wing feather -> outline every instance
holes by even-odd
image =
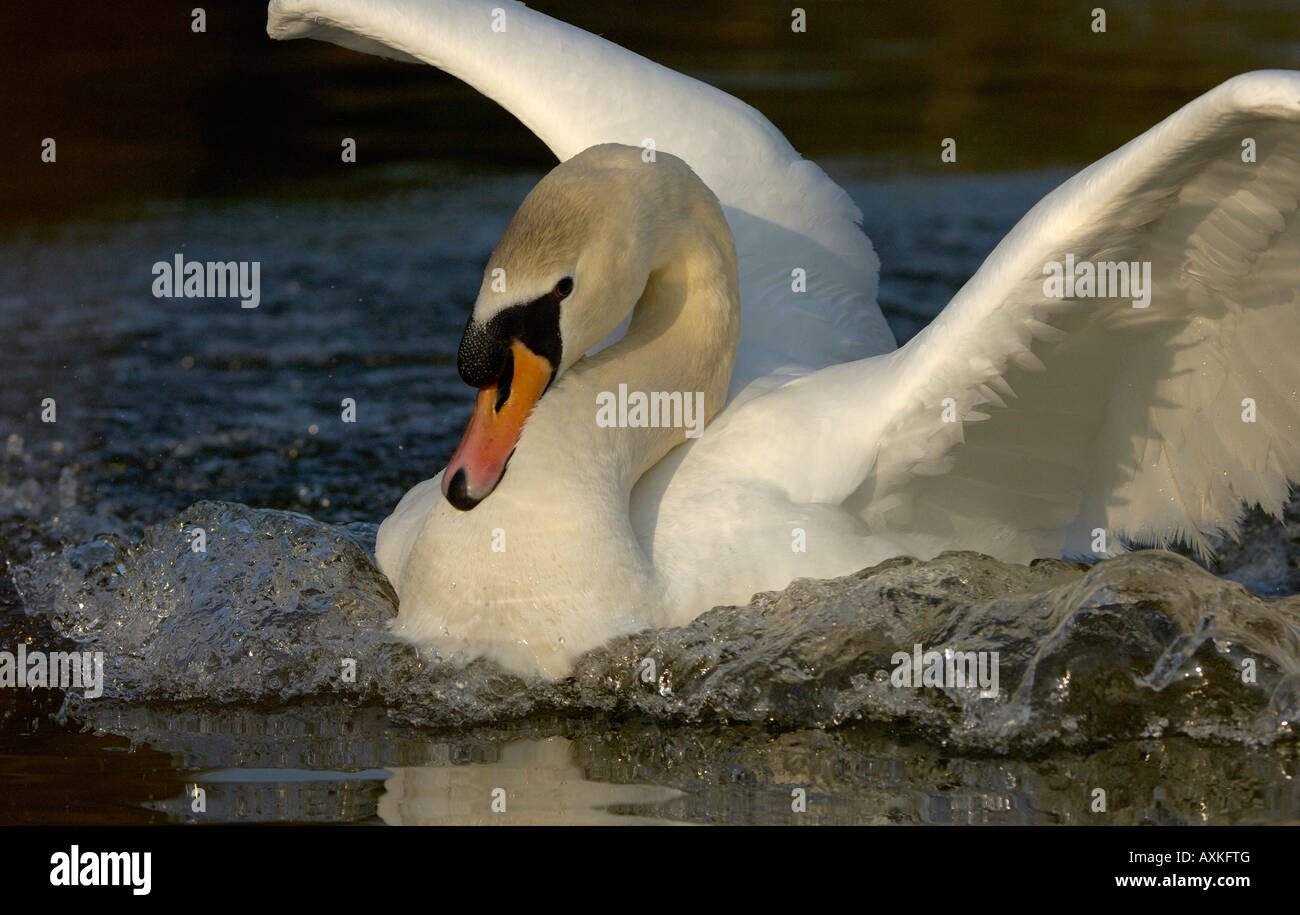
[[[716,88],[659,65],[603,39],[508,0],[272,0],[268,12],[268,34],[275,39],[313,38],[384,57],[427,63],[456,76],[509,110],[563,161],[597,143],[653,144],[684,159],[719,197],[736,240],[744,305],[741,344],[732,390],[791,365],[811,369],[892,350],[895,340],[876,303],[878,260],[860,225],[862,214],[852,199],[815,164],[801,157],[780,132],[758,111]],[[808,288],[802,293],[792,290],[792,270],[804,270]]]
[[[909,512],[888,520],[891,531],[929,531],[956,526],[960,545],[980,549],[983,531],[999,526],[1019,532],[1009,550],[1021,558],[1058,552],[1091,553],[1095,529],[1107,531],[1107,553],[1125,538],[1163,544],[1179,539],[1209,553],[1214,535],[1234,532],[1244,502],[1278,515],[1300,470],[1300,233],[1295,216],[1300,189],[1300,73],[1264,70],[1228,81],[1065,183],[1028,213],[934,322],[905,346],[894,359],[893,393],[876,406],[888,412],[869,479],[849,501],[866,512],[865,500],[906,493]],[[1151,264],[1151,304],[1141,309],[1123,297],[1053,300],[1044,293],[1044,265],[1070,255],[1078,261]],[[944,423],[941,405],[947,397],[956,405],[957,423]],[[1243,140],[1255,141],[1258,161],[1243,161]],[[941,455],[952,468],[937,478],[929,471]]]

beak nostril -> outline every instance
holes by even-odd
[[[512,350],[507,350],[505,361],[497,382],[497,396],[494,406],[494,411],[499,413],[509,399],[514,367],[514,356]]]
[[[473,412],[466,430],[441,479],[441,492],[452,506],[462,511],[473,509],[493,492],[504,473],[532,410],[555,377],[555,367],[549,358],[536,354],[522,341],[514,340],[499,363],[499,371],[479,385]]]

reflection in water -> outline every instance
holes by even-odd
[[[388,825],[599,825],[664,823],[668,821],[632,812],[648,805],[662,804],[682,792],[654,785],[609,784],[587,779],[575,760],[575,749],[571,741],[558,736],[545,739],[516,741],[503,747],[497,760],[477,765],[445,765],[397,769],[384,784],[385,792],[378,805],[378,814]]]
[[[833,582],[803,580],[743,607],[715,608],[688,626],[619,638],[583,656],[573,677],[555,684],[525,683],[480,660],[464,667],[418,655],[383,629],[394,610],[394,596],[368,554],[374,525],[333,526],[299,515],[224,503],[198,503],[135,542],[107,535],[13,572],[26,613],[0,616],[0,644],[73,644],[106,652],[105,697],[89,701],[70,691],[61,713],[93,733],[117,735],[171,758],[153,771],[149,790],[106,756],[90,816],[111,819],[115,809],[192,822],[636,822],[639,818],[691,823],[1095,823],[1295,821],[1300,814],[1293,723],[1300,700],[1300,597],[1266,601],[1172,553],[1138,552],[1086,567],[1053,560],[1018,567],[969,553],[948,553],[925,563],[900,558]],[[987,701],[959,689],[892,689],[886,671],[895,649],[915,643],[1000,652],[1002,692]],[[52,711],[52,693],[6,711],[0,737],[38,730]],[[87,800],[59,804],[45,780],[46,815],[83,821]],[[185,535],[196,526],[208,532],[206,554],[194,554]],[[658,681],[642,681],[637,658],[657,658]],[[355,660],[355,680],[340,679],[340,658]],[[493,789],[504,789],[505,812],[493,812]],[[1249,684],[1240,675],[1246,658],[1257,671]],[[1277,540],[1275,524],[1252,536]]]
[[[750,726],[664,723],[593,716],[582,720],[535,720],[445,734],[422,734],[394,726],[382,710],[335,702],[269,712],[248,709],[178,708],[165,711],[99,705],[86,718],[91,728],[125,734],[139,750],[101,754],[95,792],[85,792],[75,780],[25,776],[26,792],[43,797],[44,821],[139,821],[142,808],[158,822],[219,823],[629,824],[637,823],[817,825],[920,824],[1177,824],[1300,823],[1300,748],[1293,743],[1259,748],[1210,747],[1189,739],[1144,739],[1023,759],[953,752],[931,742],[864,725],[774,733]],[[492,790],[505,788],[506,812],[492,812]],[[203,787],[205,810],[195,811],[194,786]],[[0,754],[0,773],[15,775],[12,761]],[[1106,811],[1096,810],[1096,790],[1105,791]],[[47,761],[36,759],[29,769],[48,772]]]

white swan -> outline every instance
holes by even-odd
[[[891,556],[970,548],[1014,562],[1047,555],[1113,555],[1126,539],[1161,544],[1180,539],[1208,552],[1214,535],[1234,532],[1245,503],[1279,515],[1300,468],[1300,306],[1295,299],[1300,272],[1300,73],[1246,73],[1214,89],[1051,192],[1021,220],[930,326],[898,350],[875,304],[877,263],[850,199],[756,111],[721,92],[507,0],[275,0],[267,28],[273,38],[315,37],[375,54],[430,63],[463,79],[513,112],[565,162],[532,192],[494,253],[462,347],[462,375],[486,387],[452,468],[466,473],[444,498],[440,475],[413,488],[381,528],[377,556],[401,596],[399,622],[410,637],[461,657],[486,656],[523,675],[564,676],[580,653],[619,633],[687,621],[706,609],[808,576],[842,575]],[[710,415],[724,395],[735,329],[736,268],[743,311],[729,400],[698,440],[677,429],[606,429],[595,423],[600,391],[703,391]],[[1150,263],[1150,287],[1099,298],[1074,283],[1056,293],[1052,264]],[[597,356],[579,359],[636,306],[629,335]],[[791,291],[794,270],[806,271],[807,292]],[[494,268],[505,268],[506,293],[492,290]],[[649,140],[659,152],[652,165],[638,155]]]

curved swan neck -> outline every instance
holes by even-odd
[[[717,225],[709,226],[707,219],[685,224],[676,232],[670,260],[651,275],[624,339],[610,349],[608,360],[593,373],[593,379],[626,385],[629,392],[669,394],[668,405],[675,406],[675,394],[682,394],[684,415],[688,403],[695,403],[694,428],[677,427],[621,430],[631,434],[615,437],[618,444],[638,444],[636,460],[628,466],[627,488],[669,451],[690,436],[697,435],[725,403],[739,340],[740,310],[736,262],[731,238],[719,211]],[[638,441],[637,432],[651,431],[650,442]]]
[[[588,448],[599,456],[606,479],[627,494],[640,476],[674,447],[696,434],[724,406],[739,339],[740,323],[739,283],[734,243],[719,205],[700,183],[698,194],[674,203],[672,215],[660,214],[654,237],[641,239],[652,247],[652,267],[625,336],[614,345],[575,364],[541,403],[536,420],[553,423],[563,414],[571,452]]]

